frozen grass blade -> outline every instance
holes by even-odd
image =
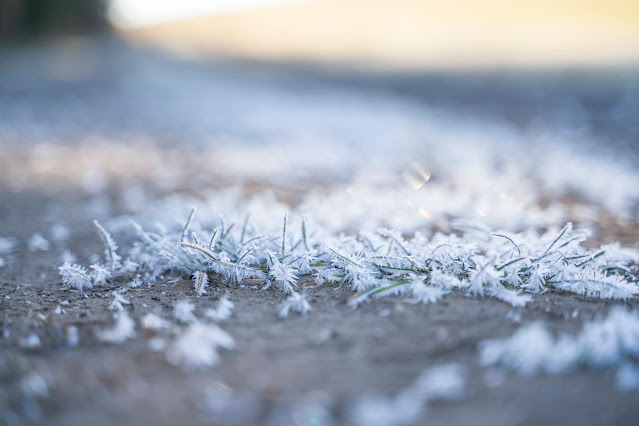
[[[117,253],[118,246],[112,238],[110,234],[99,224],[97,220],[92,221],[96,227],[105,247],[105,255],[109,269],[109,270],[112,275],[120,266],[120,257]]]

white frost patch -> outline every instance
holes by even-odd
[[[261,405],[256,393],[250,392],[238,394],[221,382],[218,382],[214,385],[206,386],[203,390],[201,397],[196,402],[199,409],[204,413],[212,418],[210,423],[217,424],[258,424],[257,419],[261,411]],[[284,421],[275,423],[267,422],[258,422],[261,424],[272,425],[285,425],[290,424],[291,415],[287,413],[288,415]],[[314,416],[296,411],[297,417],[311,420]],[[320,423],[315,422],[307,424],[327,425],[331,423]]]
[[[352,424],[361,425],[366,425],[389,426],[413,424],[419,417],[422,413],[424,409],[420,400],[404,394],[401,394],[395,397],[386,397],[382,395],[367,395],[360,398],[349,407],[349,419]]]
[[[479,346],[479,354],[482,365],[487,366],[499,365],[514,370],[523,375],[533,375],[538,373],[557,374],[569,372],[582,365],[594,368],[613,368],[621,364],[639,360],[639,313],[627,310],[621,307],[614,307],[606,319],[586,322],[580,332],[576,335],[562,334],[556,338],[539,322],[523,326],[512,337],[482,341]],[[623,377],[631,377],[625,369]]]
[[[371,394],[365,395],[357,400],[349,407],[348,414],[350,422],[354,424],[391,426],[411,424],[415,423],[427,408],[428,401],[439,399],[458,399],[464,395],[466,384],[466,370],[461,366],[453,363],[433,367],[424,371],[413,384],[396,395],[392,397]]]
[[[123,297],[120,293],[114,293],[114,297],[108,308],[110,310],[121,311],[125,310],[124,309],[123,305],[127,305],[131,304],[131,302]]]
[[[79,337],[78,328],[75,326],[67,326],[64,331],[65,332],[66,342],[69,347],[76,347],[79,343]]]
[[[289,296],[279,305],[278,310],[278,314],[279,318],[287,318],[290,311],[297,312],[305,316],[310,312],[311,308],[309,303],[306,298],[306,294],[294,292]]]
[[[29,239],[27,244],[28,250],[32,252],[37,251],[46,251],[50,249],[50,242],[46,239],[39,233],[34,233]]]
[[[17,240],[15,238],[11,237],[0,237],[0,254],[10,254],[14,249],[17,244]]]
[[[422,303],[426,304],[438,302],[442,297],[451,292],[440,287],[428,286],[422,280],[418,279],[412,282],[409,286],[408,291],[409,297],[405,300],[410,303]]]
[[[196,271],[193,275],[193,281],[195,292],[197,297],[199,297],[206,292],[205,288],[207,287],[208,283],[208,275],[204,272],[200,271]]]
[[[58,242],[67,241],[70,237],[70,230],[62,224],[57,223],[52,226],[49,231],[52,240]]]
[[[148,313],[144,315],[141,321],[142,326],[144,329],[157,330],[169,329],[171,325],[171,322],[153,313]]]
[[[76,257],[70,250],[66,249],[65,248],[60,256],[60,261],[63,263],[68,263],[72,264],[77,262],[77,258]]]
[[[178,337],[170,348],[166,351],[166,357],[169,362],[175,365],[180,365],[186,368],[200,369],[212,366],[216,364],[219,358],[217,348],[233,349],[234,345],[234,340],[229,334],[216,325],[209,325],[196,322],[190,325],[183,334]]]
[[[270,266],[269,272],[273,279],[276,285],[282,289],[285,293],[289,294],[294,293],[294,287],[297,287],[296,280],[297,282],[298,277],[295,272],[290,266],[283,264],[277,259],[272,259],[272,263]]]
[[[205,312],[205,316],[210,319],[217,322],[222,321],[228,320],[232,316],[234,305],[229,299],[228,294],[221,297],[215,309],[208,308]]]
[[[618,389],[625,391],[639,391],[639,366],[635,365],[631,363],[625,363],[618,369],[615,378],[615,383]]]
[[[120,344],[129,338],[133,338],[136,336],[134,320],[130,317],[126,311],[122,310],[115,314],[116,322],[113,328],[105,330],[96,330],[96,334],[99,340],[109,343]]]
[[[430,368],[423,372],[414,384],[413,388],[422,398],[427,400],[442,399],[458,399],[464,396],[466,381],[466,371],[464,367],[458,364],[451,363]]]
[[[20,381],[20,386],[25,396],[30,398],[37,397],[41,397],[40,398],[49,396],[49,386],[44,378],[40,375],[34,372],[27,375],[23,377]]]
[[[34,333],[31,333],[30,335],[21,339],[20,338],[19,345],[20,347],[26,349],[36,349],[41,347],[41,341],[38,335]]]
[[[149,349],[155,352],[165,351],[167,345],[166,340],[160,337],[157,336],[152,338],[147,342]]]
[[[176,303],[174,307],[174,317],[179,321],[183,323],[193,323],[197,321],[197,319],[194,314],[193,311],[195,307],[190,301],[186,300],[181,300]]]
[[[86,269],[79,265],[66,262],[58,268],[64,284],[75,288],[79,291],[82,292],[84,288],[93,288],[93,283]]]

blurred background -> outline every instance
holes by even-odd
[[[492,226],[511,222],[489,210],[504,211],[505,195],[519,192],[524,202],[509,213],[521,217],[531,207],[546,209],[549,199],[600,205],[616,215],[636,220],[639,196],[636,186],[639,138],[639,2],[632,0],[249,0],[0,0],[0,183],[13,191],[77,188],[100,192],[120,181],[127,189],[142,181],[170,190],[233,184],[286,187],[295,193],[326,185],[373,184],[404,185],[416,162],[430,182],[420,194],[462,194],[463,201],[440,200],[440,219],[472,213],[480,219],[493,218]],[[432,216],[432,209],[410,207],[419,220]],[[545,222],[538,219],[512,221],[522,226]],[[538,213],[559,221],[570,214]],[[595,216],[581,211],[582,218]]]
[[[632,0],[516,0],[457,0],[446,2],[431,0],[194,0],[158,2],[147,0],[3,0],[0,4],[0,31],[4,37],[20,37],[98,32],[113,28],[128,38],[180,49],[241,57],[274,60],[305,60],[344,61],[358,65],[374,65],[397,68],[507,66],[632,65],[639,61],[639,4]]]

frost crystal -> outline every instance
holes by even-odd
[[[311,308],[309,303],[306,298],[306,295],[302,293],[293,292],[287,299],[280,304],[278,310],[278,316],[281,318],[287,318],[289,314],[289,311],[299,312],[301,314],[305,316],[310,312]]]
[[[114,298],[112,302],[111,302],[109,306],[109,310],[123,311],[124,309],[123,305],[127,305],[131,303],[129,300],[125,299],[122,295],[118,293],[114,293]]]
[[[272,263],[270,267],[269,272],[273,279],[276,285],[280,287],[285,293],[289,294],[294,293],[293,286],[297,287],[296,280],[297,282],[298,277],[290,266],[282,264],[279,260],[273,259]]]
[[[143,328],[146,329],[157,330],[166,329],[170,328],[171,322],[164,319],[153,313],[147,313],[142,319],[141,323]]]
[[[615,383],[618,389],[628,392],[631,391],[639,391],[639,366],[635,365],[631,363],[625,363],[619,368],[615,377]]]
[[[64,284],[68,285],[75,288],[82,293],[83,288],[92,288],[93,284],[85,268],[76,264],[71,264],[67,262],[58,268],[59,272],[62,277]]]
[[[201,271],[196,271],[193,275],[193,281],[195,290],[197,297],[201,296],[203,293],[207,293],[205,289],[208,284],[208,277],[206,273]]]
[[[193,313],[194,307],[192,303],[187,300],[181,300],[176,303],[174,307],[174,315],[177,320],[184,323],[193,323],[197,321],[197,319]]]
[[[103,265],[99,264],[93,264],[89,267],[92,270],[90,274],[93,282],[96,285],[100,284],[104,284],[109,277],[110,279],[111,273]]]
[[[134,320],[130,317],[126,311],[122,310],[114,315],[116,322],[113,328],[105,330],[96,330],[96,334],[99,340],[109,343],[116,344],[120,344],[129,338],[133,338],[136,336]]]
[[[210,308],[205,311],[205,316],[210,319],[217,322],[229,320],[231,316],[234,308],[234,304],[229,299],[228,294],[225,294],[218,302],[217,306],[214,310]]]
[[[234,340],[230,335],[216,325],[208,325],[196,322],[196,323],[189,325],[185,332],[178,337],[166,353],[166,358],[170,363],[192,369],[200,369],[216,365],[218,357],[217,348],[233,349],[234,345]]]
[[[121,258],[117,253],[118,247],[117,245],[109,233],[94,219],[94,224],[96,227],[105,247],[105,256],[107,263],[108,268],[111,273],[114,273],[121,266],[120,262]]]
[[[440,287],[428,286],[424,284],[423,280],[418,279],[409,284],[409,292],[410,296],[406,299],[411,303],[422,303],[426,304],[431,303],[435,303],[441,299],[444,295],[449,293],[449,291]]]

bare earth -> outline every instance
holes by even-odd
[[[342,117],[328,117],[328,128],[306,128],[315,124],[316,105],[306,99],[323,100],[325,116],[341,101],[342,90],[364,90],[366,96],[379,92],[447,108],[462,116],[496,119],[533,131],[541,127],[551,132],[572,129],[577,143],[587,133],[597,145],[611,147],[616,156],[637,160],[639,93],[636,70],[613,70],[609,74],[533,73],[505,77],[500,72],[488,74],[343,75],[302,66],[283,69],[247,64],[192,63],[126,49],[113,42],[90,47],[72,42],[66,57],[0,49],[0,236],[14,236],[21,242],[0,270],[0,419],[2,425],[223,424],[329,424],[315,416],[301,418],[303,401],[319,401],[331,414],[334,424],[346,423],[348,404],[366,392],[392,395],[408,386],[426,368],[455,361],[469,368],[467,393],[462,400],[430,403],[420,423],[443,425],[635,425],[639,416],[639,395],[615,390],[612,372],[581,370],[565,376],[525,378],[482,368],[478,363],[477,344],[484,339],[509,336],[523,324],[539,320],[555,331],[577,332],[584,321],[605,315],[613,304],[549,290],[524,308],[514,308],[499,301],[451,294],[435,305],[408,305],[389,297],[351,309],[344,302],[352,294],[348,288],[306,285],[313,311],[306,317],[277,318],[277,307],[284,297],[280,290],[233,286],[212,275],[208,294],[196,299],[188,277],[169,276],[151,287],[141,286],[125,296],[133,303],[126,308],[136,322],[138,337],[116,346],[98,342],[95,331],[113,326],[108,287],[88,290],[87,296],[65,289],[57,270],[63,248],[68,248],[85,265],[89,256],[104,250],[90,220],[106,220],[120,213],[116,208],[100,217],[86,213],[90,199],[64,186],[83,175],[74,161],[66,161],[55,170],[44,162],[18,162],[13,153],[27,151],[41,141],[70,146],[89,134],[123,142],[143,136],[159,144],[180,149],[190,144],[195,153],[213,136],[255,143],[281,138],[295,141],[323,129],[326,137],[366,142],[376,132],[342,125]],[[236,350],[222,352],[218,366],[204,371],[185,371],[166,362],[163,352],[152,352],[147,343],[153,336],[140,327],[141,316],[152,311],[170,319],[175,302],[188,297],[196,304],[196,316],[215,304],[225,290],[236,307],[232,318],[221,326],[236,340]],[[36,232],[45,233],[60,220],[71,229],[71,239],[46,251],[29,251],[25,242]],[[611,218],[601,224],[600,242],[619,241],[625,246],[638,247],[638,223],[621,225]],[[34,372],[48,383],[48,395],[26,397],[22,380]],[[36,174],[23,191],[12,191],[13,180],[28,164]],[[269,115],[272,105],[295,117],[304,119],[298,127],[271,122],[282,117]],[[206,395],[230,391],[233,399],[222,410],[215,410]],[[38,349],[22,349],[20,341],[34,332],[42,339]],[[65,334],[72,325],[79,329],[79,346],[69,347]],[[93,67],[78,77],[80,69],[64,67],[72,62]],[[63,300],[66,315],[52,313]],[[324,98],[328,84],[334,88],[333,97]],[[258,103],[258,115],[244,114]],[[204,180],[196,184],[210,188],[213,184]],[[639,307],[636,297],[626,305]],[[161,158],[174,164],[170,153]],[[126,171],[137,168],[125,162]]]

